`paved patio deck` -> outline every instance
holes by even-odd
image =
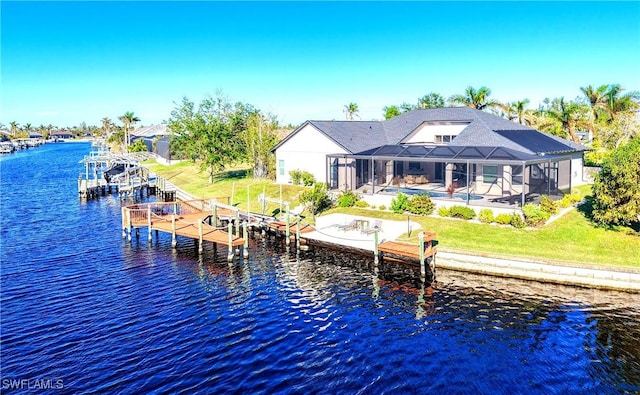
[[[343,230],[339,227],[349,224],[355,220],[360,220],[362,224],[367,224],[372,227],[375,220],[380,222],[378,243],[396,239],[410,229],[412,234],[420,231],[421,226],[416,222],[381,220],[359,216],[343,214],[330,214],[316,218],[316,231],[303,234],[303,238],[337,244],[365,250],[374,251],[374,233],[365,233],[360,229]]]

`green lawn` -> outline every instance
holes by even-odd
[[[214,180],[213,184],[209,183],[206,172],[201,172],[197,166],[189,162],[183,162],[169,166],[158,164],[154,162],[148,162],[144,165],[160,176],[168,180],[183,190],[199,198],[208,199],[215,198],[224,203],[228,201],[246,212],[248,204],[252,212],[262,212],[262,208],[258,202],[259,195],[263,193],[270,199],[280,199],[290,202],[293,209],[298,203],[298,195],[305,187],[286,185],[281,186],[276,184],[271,180],[261,179],[254,179],[247,177],[248,166],[238,166],[227,170]],[[274,210],[280,210],[279,204],[269,203],[265,209],[266,214],[272,214]],[[248,203],[247,194],[251,197]],[[282,197],[279,196],[282,190]]]
[[[412,216],[412,220],[421,224],[425,230],[437,231],[439,246],[441,250],[500,256],[526,257],[561,263],[596,264],[600,266],[613,265],[640,268],[640,236],[625,227],[607,229],[595,226],[588,218],[588,204],[582,208],[572,210],[556,221],[541,228],[520,230],[509,226],[489,225],[436,217],[424,217]],[[231,168],[212,184],[208,183],[206,174],[201,172],[192,163],[184,162],[176,165],[166,166],[155,164],[146,164],[150,169],[193,195],[203,198],[216,198],[225,200],[233,194],[232,204],[236,204],[245,211],[247,207],[247,185],[249,187],[251,211],[260,212],[258,205],[258,195],[264,191],[268,197],[279,199],[280,187],[269,180],[254,180],[246,177],[246,167]],[[328,213],[339,212],[379,218],[406,221],[406,215],[367,209],[351,208],[335,208]],[[282,187],[283,199],[292,202],[292,207],[298,203],[297,195],[304,188],[286,185]],[[585,195],[590,193],[590,186],[579,188],[578,193]],[[279,205],[271,204],[265,209],[268,215]]]

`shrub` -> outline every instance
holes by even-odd
[[[332,202],[328,194],[326,184],[322,183],[316,183],[313,187],[306,190],[301,193],[300,198],[300,202],[309,204],[311,213],[315,216],[315,215],[324,211],[330,208],[332,204]]]
[[[449,208],[445,207],[446,206],[442,206],[438,208],[438,215],[442,216],[443,217],[448,217],[450,214]]]
[[[391,204],[391,210],[395,213],[401,213],[407,211],[407,210],[409,206],[409,200],[408,196],[402,193],[398,193],[397,197],[392,199]]]
[[[551,215],[553,215],[557,214],[559,210],[558,203],[553,200],[548,196],[546,195],[542,195],[541,198],[540,209],[545,212]]]
[[[510,224],[514,227],[520,229],[524,228],[526,225],[525,221],[521,215],[515,212],[510,215]]]
[[[340,207],[352,207],[357,204],[360,200],[360,199],[359,195],[355,192],[350,190],[349,190],[342,192],[337,198],[337,206]]]
[[[432,201],[429,195],[423,194],[419,194],[411,197],[408,209],[411,213],[419,215],[428,215],[432,214],[435,209],[435,205]]]
[[[378,208],[383,211],[386,210],[386,206],[384,205],[380,205]]]
[[[492,210],[487,208],[480,210],[478,218],[479,218],[480,222],[485,223],[492,223],[494,220],[494,214]]]
[[[359,200],[355,202],[355,207],[365,208],[370,206],[369,205],[366,201],[362,200]]]
[[[543,210],[542,206],[530,203],[528,203],[523,206],[523,211],[524,219],[527,225],[532,226],[539,226],[545,223],[549,219],[550,215],[549,213]]]
[[[294,185],[300,185],[301,181],[301,170],[291,170],[289,173],[291,180]]]
[[[301,180],[303,185],[306,186],[311,186],[315,184],[315,178],[311,173],[307,171],[303,171],[301,175]]]
[[[511,223],[511,216],[510,214],[502,213],[500,214],[498,214],[495,218],[495,222],[499,224],[508,225],[512,224]]]
[[[289,173],[291,180],[294,185],[298,185],[311,186],[315,184],[315,179],[313,175],[309,172],[295,169],[297,170],[291,170]]]
[[[582,200],[580,196],[577,194],[565,194],[560,202],[560,206],[563,208],[566,208]]]
[[[467,220],[469,220],[475,218],[476,214],[474,210],[466,206],[452,206],[449,210],[449,215],[452,217],[457,218],[461,218]]]

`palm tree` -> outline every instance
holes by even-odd
[[[551,118],[556,120],[561,123],[562,127],[570,136],[573,141],[580,144],[580,139],[576,133],[576,128],[586,126],[589,124],[584,120],[585,110],[586,110],[585,106],[575,102],[565,102],[564,97],[559,98],[561,99],[555,99],[551,107],[546,112]]]
[[[498,102],[487,98],[491,95],[491,91],[488,87],[483,86],[476,90],[472,86],[468,86],[463,95],[454,95],[449,98],[449,102],[454,103],[461,104],[465,106],[481,110],[497,106]]]
[[[355,116],[360,117],[356,114],[359,112],[358,105],[352,102],[347,105],[343,106],[345,107],[344,111],[348,120],[353,120],[354,115]]]
[[[598,121],[602,111],[606,110],[607,95],[607,91],[610,89],[608,84],[598,86],[597,89],[590,85],[579,88],[582,92],[587,100],[590,106],[590,116],[594,123]]]
[[[606,111],[609,117],[609,123],[615,120],[619,114],[635,111],[637,111],[640,107],[638,100],[640,100],[640,92],[632,91],[626,94],[622,94],[623,88],[618,84],[611,84],[606,93]]]
[[[110,133],[114,125],[111,119],[107,117],[103,117],[101,121],[102,123],[102,128],[104,133],[108,136]]]
[[[26,123],[24,127],[24,129],[27,133],[28,135],[31,131],[32,129],[32,124],[30,123]]]
[[[15,136],[17,133],[19,129],[19,125],[16,121],[12,121],[11,123],[10,121],[10,128],[11,134]]]
[[[126,112],[125,114],[119,117],[120,121],[123,122],[125,151],[127,151],[127,148],[130,142],[129,139],[130,139],[129,134],[129,130],[135,123],[141,120],[135,116],[133,112]]]
[[[530,102],[529,99],[525,99],[503,104],[497,103],[496,106],[500,108],[504,113],[504,117],[511,121],[515,120],[519,123],[523,125],[531,125],[534,120],[534,115],[532,111],[526,108]]]

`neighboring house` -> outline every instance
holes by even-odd
[[[369,193],[398,191],[398,187],[445,191],[449,189],[480,196],[497,202],[504,201],[523,204],[530,196],[543,194],[558,196],[570,191],[571,187],[582,183],[584,146],[536,130],[485,112],[465,107],[414,110],[385,121],[307,121],[291,133],[274,148],[276,159],[276,182],[290,183],[290,170],[305,170],[311,172],[318,181],[324,182],[333,190],[358,190]]]
[[[75,137],[72,132],[64,131],[55,131],[57,132],[53,132],[49,135],[49,139],[55,140],[59,140],[72,139]]]
[[[147,147],[149,152],[154,152],[154,140],[170,135],[167,125],[163,124],[156,124],[158,125],[153,125],[141,127],[131,132],[130,138],[130,142],[133,143],[138,140],[142,140]]]

